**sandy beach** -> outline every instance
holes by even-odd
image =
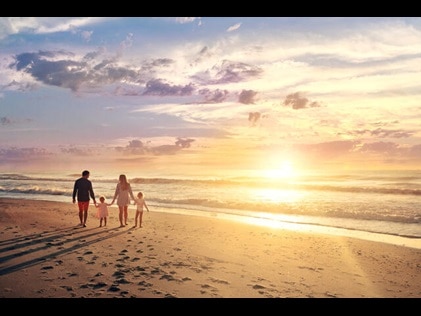
[[[144,213],[143,228],[134,228],[134,206],[129,209],[129,225],[119,229],[117,208],[111,207],[107,227],[99,227],[99,219],[95,218],[96,208],[91,204],[86,228],[80,227],[76,204],[67,203],[0,198],[0,298],[421,298],[421,250],[413,248],[351,238],[262,227],[223,219],[163,213],[156,209]]]

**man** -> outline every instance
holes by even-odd
[[[95,196],[94,193],[91,181],[87,179],[91,176],[89,171],[86,170],[82,172],[82,177],[76,180],[74,184],[73,195],[73,203],[75,203],[77,197],[79,212],[80,225],[86,228],[86,223],[88,214],[88,210],[90,201],[90,196],[93,200],[94,204],[96,204]]]

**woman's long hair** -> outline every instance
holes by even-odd
[[[127,190],[129,187],[129,183],[128,183],[126,175],[122,174],[119,176],[119,180],[121,187],[122,190]]]

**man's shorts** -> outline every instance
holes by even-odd
[[[89,201],[85,201],[81,202],[78,202],[79,211],[87,211],[89,206]]]

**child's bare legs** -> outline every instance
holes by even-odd
[[[100,226],[98,227],[102,227],[103,219],[101,216],[100,221]]]
[[[140,212],[136,211],[135,220],[135,224],[134,228],[138,227],[137,226],[138,219],[139,215],[139,213]]]
[[[139,216],[139,227],[142,227],[142,222],[143,212],[138,212],[140,213]]]
[[[107,217],[104,217],[104,226],[107,226]]]

